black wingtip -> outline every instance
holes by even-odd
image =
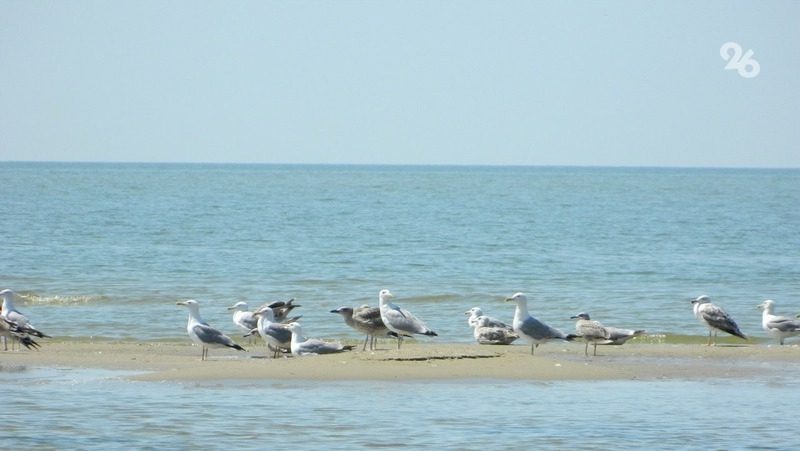
[[[234,344],[229,346],[230,347],[237,350],[242,351],[248,352],[244,348],[237,344]]]
[[[573,341],[580,337],[579,335],[573,334],[568,334],[565,338],[566,341]]]
[[[425,334],[427,336],[437,336],[439,335],[435,332],[430,330],[428,331],[426,331]]]

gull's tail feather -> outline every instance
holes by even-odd
[[[429,336],[437,336],[439,335],[435,332],[431,330],[426,330],[428,331],[424,332],[424,335]]]

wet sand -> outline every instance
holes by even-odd
[[[66,340],[44,340],[40,351],[0,351],[0,369],[27,367],[71,367],[134,371],[133,379],[153,381],[169,380],[182,381],[241,379],[369,380],[445,380],[452,379],[568,380],[743,378],[762,376],[781,376],[800,370],[800,346],[770,346],[763,344],[708,346],[701,344],[674,344],[630,343],[623,346],[599,346],[597,356],[584,356],[583,343],[552,343],[540,346],[532,357],[528,345],[484,346],[475,344],[405,343],[399,352],[391,343],[384,344],[376,351],[356,351],[320,356],[267,358],[264,346],[250,346],[247,353],[211,348],[209,361],[200,361],[200,349],[187,343],[111,341],[74,341]]]

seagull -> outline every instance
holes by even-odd
[[[402,345],[403,336],[410,334],[419,334],[429,336],[438,336],[438,334],[427,327],[425,323],[417,318],[410,312],[388,301],[388,299],[393,297],[389,290],[384,289],[380,291],[379,296],[380,314],[383,322],[389,330],[398,335],[398,351]]]
[[[371,350],[375,349],[376,336],[383,336],[391,333],[396,336],[395,332],[390,332],[382,321],[379,308],[363,305],[360,307],[355,308],[344,306],[330,311],[330,313],[336,313],[341,315],[348,326],[359,332],[366,334],[364,345],[362,351],[366,351],[367,342],[369,342]]]
[[[522,293],[517,293],[505,300],[516,302],[516,307],[513,322],[513,329],[519,336],[531,343],[531,355],[534,355],[535,348],[540,344],[553,340],[561,340],[572,341],[575,337],[575,335],[565,333],[542,322],[530,315],[527,308],[527,297]]]
[[[508,345],[520,337],[509,327],[497,327],[493,325],[495,320],[486,316],[480,316],[476,319],[473,333],[474,337],[479,344],[496,345]]]
[[[257,318],[257,327],[251,331],[249,335],[259,334],[264,340],[268,348],[274,351],[273,357],[276,357],[285,350],[290,350],[292,333],[282,325],[273,321],[274,317],[273,310],[269,307],[263,307],[253,313]]]
[[[189,311],[189,317],[187,325],[187,331],[189,336],[194,343],[202,347],[201,360],[207,360],[208,352],[208,347],[227,347],[242,351],[246,350],[237,344],[229,337],[225,335],[217,329],[212,327],[202,320],[199,311],[199,304],[194,300],[186,300],[175,304],[186,306]]]
[[[342,352],[353,348],[352,344],[345,346],[337,342],[326,342],[322,340],[304,337],[302,334],[302,328],[299,323],[293,322],[281,327],[283,327],[292,333],[291,344],[291,351],[293,355],[298,356],[326,354]]]
[[[692,300],[694,314],[701,322],[708,326],[709,330],[709,336],[707,345],[712,345],[712,331],[713,333],[713,345],[716,345],[717,330],[720,330],[743,339],[747,341],[747,337],[742,333],[734,320],[720,307],[710,302],[710,298],[704,294]]]
[[[482,309],[478,306],[472,308],[465,312],[465,315],[470,315],[467,321],[470,326],[474,328],[477,324],[478,318],[483,316],[485,319],[485,327],[507,328],[511,329],[511,327],[505,323],[495,318],[484,315]]]
[[[249,332],[256,328],[257,328],[258,318],[255,317],[252,311],[248,311],[248,303],[240,301],[227,308],[229,311],[233,310],[232,319],[234,324],[247,332]]]
[[[301,307],[292,303],[296,300],[292,298],[287,301],[276,301],[269,303],[265,303],[256,310],[260,310],[267,306],[272,309],[274,317],[273,322],[282,323],[294,322],[301,318],[302,315],[291,318],[287,317],[294,308]]]
[[[0,316],[0,335],[5,340],[8,338],[12,338],[18,341],[28,349],[36,349],[41,346],[29,336],[28,332],[21,328],[16,324],[8,321]],[[13,349],[13,341],[12,343],[12,351]]]
[[[18,332],[17,334],[12,334],[13,337],[19,339],[19,333],[31,335],[41,338],[51,338],[50,336],[43,333],[36,329],[29,321],[27,317],[16,309],[13,303],[13,299],[15,295],[13,291],[9,289],[0,290],[0,297],[2,297],[2,304],[0,307],[0,315],[6,322],[14,325]],[[4,339],[4,350],[8,349]],[[12,349],[13,351],[13,342]]]
[[[758,306],[762,311],[762,327],[771,336],[779,340],[780,345],[784,345],[784,339],[791,336],[800,335],[800,320],[790,318],[783,316],[774,315],[774,300],[766,300]]]
[[[645,330],[637,330],[621,329],[604,326],[598,321],[592,321],[588,313],[582,312],[576,315],[571,317],[571,319],[577,319],[576,324],[576,328],[577,336],[583,338],[586,343],[585,350],[585,355],[588,356],[588,346],[591,342],[594,347],[593,355],[596,356],[597,345],[621,345],[633,337],[643,334]]]

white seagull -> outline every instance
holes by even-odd
[[[15,294],[11,289],[5,289],[0,292],[0,297],[2,297],[2,305],[0,308],[0,317],[10,324],[8,329],[15,329],[16,333],[10,335],[20,341],[21,334],[33,335],[40,338],[50,338],[50,336],[43,333],[35,328],[30,322],[27,317],[16,309],[13,302]],[[7,350],[7,345],[5,342],[7,335],[3,335],[4,338],[4,350]],[[23,344],[30,348],[31,347],[24,343]],[[12,348],[13,350],[13,341]]]
[[[576,334],[586,342],[585,351],[585,355],[588,356],[588,346],[591,342],[594,347],[593,355],[596,356],[597,345],[621,345],[633,337],[643,334],[645,330],[633,330],[610,327],[605,326],[598,321],[591,320],[588,313],[582,312],[570,318],[576,319]]]
[[[194,343],[202,347],[201,360],[206,360],[208,356],[208,347],[231,348],[242,351],[246,350],[237,344],[229,337],[225,335],[219,330],[212,327],[202,320],[199,311],[199,304],[194,300],[186,300],[175,304],[186,306],[189,311],[189,317],[187,325],[187,331],[189,336]]]
[[[261,310],[265,307],[272,309],[274,319],[272,320],[277,323],[282,323],[295,322],[303,316],[301,315],[289,318],[289,314],[293,309],[302,306],[294,304],[295,299],[293,297],[287,301],[275,301],[270,303],[266,303],[260,306],[256,311]]]
[[[757,306],[762,310],[762,326],[765,331],[774,338],[778,339],[780,345],[784,345],[784,339],[791,336],[800,335],[800,320],[794,319],[787,317],[774,314],[774,300],[766,300]]]
[[[302,335],[302,328],[299,323],[293,322],[283,326],[292,333],[291,344],[291,350],[293,355],[298,356],[328,354],[341,352],[353,349],[352,345],[345,346],[337,342],[327,342],[319,339],[307,338]]]
[[[716,345],[717,329],[743,339],[747,341],[747,337],[740,330],[738,326],[731,316],[720,307],[712,303],[707,295],[702,295],[691,301],[693,309],[693,311],[698,320],[709,328],[709,336],[707,345],[712,345],[712,331],[713,333],[713,345]]]
[[[475,339],[479,344],[492,345],[508,345],[520,337],[509,327],[497,327],[495,322],[492,318],[485,316],[478,316],[475,322],[473,333]]]
[[[255,328],[257,328],[258,318],[254,315],[252,311],[248,311],[248,303],[240,301],[226,309],[230,311],[233,309],[232,320],[235,325],[247,332],[251,331]],[[252,334],[247,336],[252,337]]]
[[[438,336],[438,334],[432,330],[422,321],[416,317],[410,312],[388,301],[388,299],[393,297],[389,290],[380,290],[379,297],[380,312],[381,318],[388,329],[398,335],[398,349],[400,349],[403,337],[412,334],[417,334],[429,336]]]
[[[276,357],[285,350],[290,350],[292,333],[279,323],[274,322],[274,314],[272,309],[268,307],[263,307],[253,314],[258,318],[256,329],[251,330],[250,335],[259,334],[264,340],[267,345],[268,351],[270,348],[274,352],[273,357]]]
[[[553,340],[563,340],[570,341],[574,339],[575,335],[565,333],[542,322],[530,315],[527,305],[527,297],[522,293],[517,293],[505,300],[516,302],[516,307],[512,325],[515,332],[522,338],[531,343],[531,355],[534,355],[535,348],[540,344]]]

